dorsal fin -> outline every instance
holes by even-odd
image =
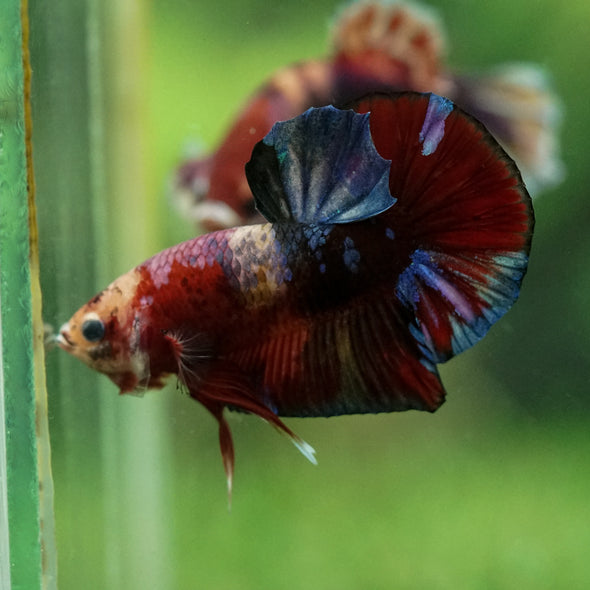
[[[379,155],[372,141],[369,126],[369,115],[360,115],[350,110],[341,110],[328,106],[317,109],[312,108],[292,120],[276,123],[270,132],[254,149],[251,160],[246,166],[246,173],[258,210],[271,222],[292,222],[314,224],[342,224],[370,218],[388,209],[395,201],[388,189],[390,162]]]

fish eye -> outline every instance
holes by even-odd
[[[84,321],[81,328],[81,332],[83,336],[87,341],[91,342],[95,342],[100,341],[103,337],[105,333],[105,328],[104,324],[101,320],[93,318],[95,319],[88,319]]]

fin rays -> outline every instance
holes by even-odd
[[[391,160],[390,191],[399,201],[387,214],[396,238],[410,247],[410,262],[398,277],[395,293],[414,317],[414,335],[432,362],[443,362],[476,343],[517,299],[522,279],[526,271],[534,221],[530,198],[515,165],[481,124],[458,108],[433,96],[408,93],[397,97],[373,96],[362,100],[354,108],[360,112],[370,112],[372,137],[380,154]],[[429,149],[423,151],[423,140],[431,132],[433,137]]]
[[[409,334],[406,327],[409,315],[402,306],[396,307],[392,294],[374,298],[369,301],[358,301],[350,310],[326,313],[316,319],[311,327],[302,325],[283,330],[257,349],[254,354],[236,354],[232,358],[244,373],[259,375],[258,390],[264,392],[264,403],[283,416],[327,416],[343,414],[391,412],[412,408],[432,411],[443,402],[444,392],[433,363]]]
[[[320,109],[310,109],[292,120],[276,123],[269,134],[254,149],[251,159],[246,166],[246,173],[258,210],[271,222],[291,222],[313,224],[339,224],[367,219],[391,207],[396,202],[389,192],[388,183],[390,163],[378,154],[370,137],[368,116],[328,106]]]

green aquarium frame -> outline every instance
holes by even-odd
[[[30,71],[28,57],[28,27],[26,2],[6,0],[2,3],[0,25],[0,181],[0,587],[4,590],[15,588],[55,588],[56,579],[52,489],[44,367],[43,329],[39,283],[37,241],[31,147],[30,86]]]

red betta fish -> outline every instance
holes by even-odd
[[[516,300],[527,265],[533,225],[532,204],[515,165],[481,124],[440,96],[406,93],[398,95],[372,95],[345,111],[330,107],[311,109],[296,118],[276,124],[255,149],[245,171],[259,210],[269,222],[217,231],[166,249],[122,276],[82,307],[59,331],[59,346],[106,375],[125,393],[138,388],[161,388],[167,375],[175,375],[193,398],[203,404],[219,422],[221,450],[230,490],[234,463],[233,447],[224,409],[256,414],[290,436],[311,461],[314,451],[286,427],[280,418],[388,412],[412,409],[435,411],[446,396],[436,366],[476,343]]]
[[[559,115],[558,104],[541,69],[531,65],[505,65],[477,75],[456,74],[445,67],[445,45],[442,27],[431,11],[417,5],[398,2],[367,1],[353,3],[340,13],[333,26],[331,55],[323,59],[302,62],[279,70],[256,91],[239,113],[216,150],[209,156],[184,162],[176,173],[173,192],[175,202],[189,217],[209,231],[247,223],[257,223],[262,220],[255,210],[253,197],[243,171],[255,144],[265,136],[276,121],[292,118],[309,108],[331,104],[344,105],[370,92],[411,90],[445,95],[482,121],[515,160],[525,176],[527,186],[535,191],[557,184],[562,176],[556,132]]]

